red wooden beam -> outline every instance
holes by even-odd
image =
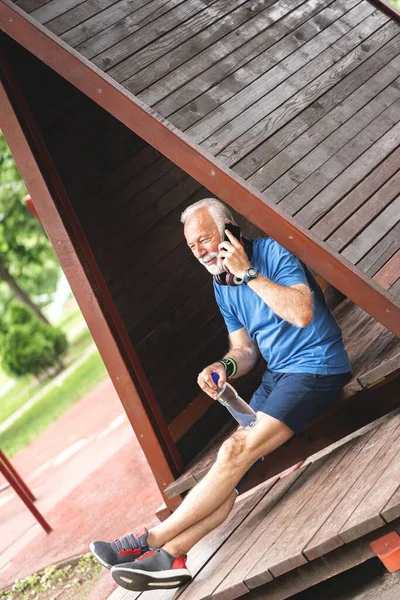
[[[400,535],[395,531],[382,537],[375,541],[370,543],[371,548],[390,573],[395,572],[400,570]]]
[[[34,497],[32,493],[12,466],[6,458],[4,454],[0,450],[0,471],[13,488],[14,490],[21,499],[38,522],[48,534],[51,532],[52,528],[34,504]]]
[[[135,385],[127,365],[129,361],[126,348],[122,349],[118,346],[114,333],[104,314],[98,298],[94,293],[92,284],[79,259],[72,239],[60,216],[41,170],[38,165],[15,113],[4,86],[0,83],[0,124],[22,176],[33,199],[42,223],[54,247],[61,265],[69,281],[72,290],[91,332],[129,419],[148,461],[161,492],[176,479],[148,415],[138,390],[139,384]],[[169,500],[164,496],[167,505],[171,510],[180,503],[180,498]],[[57,192],[62,193],[60,181]],[[101,291],[106,295],[106,289]]]
[[[280,243],[394,333],[400,336],[400,305],[395,299],[372,280],[366,277],[362,272],[276,206],[269,202],[264,196],[207,152],[196,145],[181,132],[90,62],[8,0],[0,0],[0,27],[11,37],[49,66],[181,168]]]

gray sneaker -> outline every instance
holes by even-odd
[[[113,542],[95,541],[89,544],[90,550],[97,560],[104,566],[109,569],[116,565],[132,561],[138,558],[149,550],[147,542],[148,531],[144,526],[132,533],[115,540]]]
[[[111,574],[115,582],[122,587],[131,591],[142,591],[158,589],[167,589],[179,587],[191,581],[192,577],[186,565],[186,556],[174,557],[166,551],[162,549],[152,549],[133,562],[114,566],[111,570]]]

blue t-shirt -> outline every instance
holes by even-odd
[[[243,285],[235,287],[218,285],[214,282],[215,297],[230,333],[245,327],[250,337],[257,342],[259,348],[271,371],[292,373],[301,372],[316,374],[331,375],[349,372],[351,368],[348,356],[342,341],[341,331],[335,319],[327,306],[322,292],[310,270],[288,251],[271,238],[264,238],[253,241],[251,264],[270,280],[285,287],[297,284],[307,284],[311,290],[313,298],[313,318],[311,324],[304,328],[297,327],[275,314],[249,286]]]

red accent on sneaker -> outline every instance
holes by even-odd
[[[144,554],[137,559],[138,561],[141,560],[142,560],[156,554],[156,551],[152,550],[153,551],[149,551]]]
[[[137,555],[141,553],[141,550],[139,549],[130,549],[128,550],[121,550],[120,549],[119,554],[124,555]]]
[[[186,569],[185,556],[180,556],[175,558],[172,564],[172,569]]]

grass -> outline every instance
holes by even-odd
[[[77,369],[66,378],[61,387],[56,387],[48,392],[33,406],[5,431],[0,434],[0,448],[11,458],[31,442],[45,429],[88,392],[107,375],[104,365],[97,351],[88,357]]]
[[[0,600],[55,600],[55,598],[68,598],[68,600],[83,600],[89,594],[99,577],[102,571],[102,567],[94,557],[88,554],[81,557],[77,564],[72,564],[62,567],[50,566],[41,572],[30,576],[18,581],[10,588],[6,590],[0,591]]]
[[[46,386],[53,378],[49,378],[39,384],[33,376],[29,375],[16,380],[14,386],[6,392],[0,396],[0,423],[5,420],[21,407],[34,395]],[[83,327],[69,342],[69,346],[67,354],[64,361],[65,365],[69,366],[82,355],[85,350],[92,342],[92,338],[90,332],[87,327]],[[84,321],[77,305],[74,305],[70,310],[63,314],[63,318],[58,325],[67,333]],[[3,383],[10,380],[5,376],[3,376]]]

